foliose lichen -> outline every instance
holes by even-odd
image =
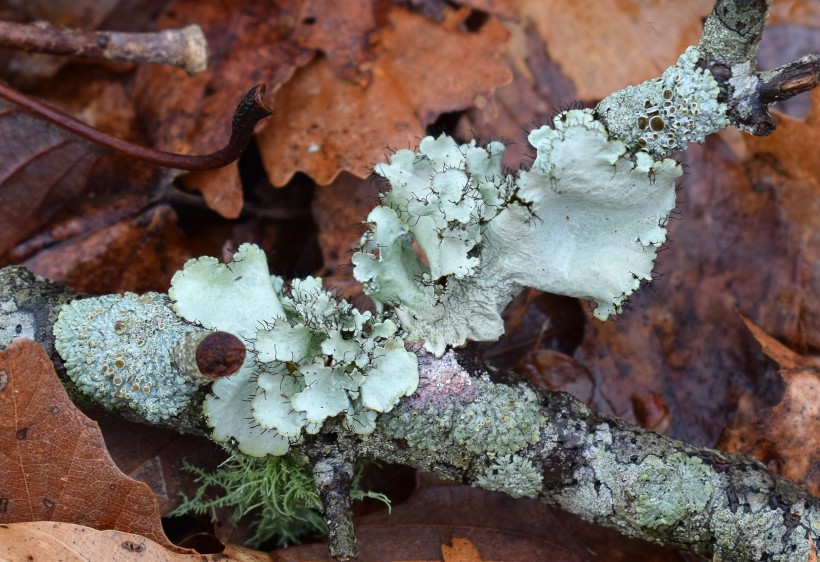
[[[536,393],[524,385],[512,387],[501,384],[495,384],[483,377],[473,380],[477,392],[468,396],[454,396],[446,402],[429,401],[423,406],[412,400],[402,404],[380,420],[380,426],[392,437],[404,439],[413,447],[432,451],[443,450],[466,451],[498,456],[513,454],[539,441],[541,430],[547,421],[541,413]]]
[[[155,293],[138,294],[126,293],[122,295],[110,295],[73,301],[62,307],[54,329],[56,348],[64,360],[67,373],[79,390],[106,408],[113,410],[131,409],[150,422],[158,422],[176,415],[186,408],[191,397],[203,381],[176,363],[173,357],[174,349],[186,336],[204,330],[181,320],[175,315],[166,296]]]
[[[570,110],[555,117],[553,127],[545,126],[531,132],[528,139],[538,152],[532,168],[514,177],[501,173],[502,144],[492,142],[485,150],[474,143],[459,145],[450,137],[424,138],[417,151],[399,150],[390,163],[377,166],[375,171],[391,184],[367,219],[371,229],[363,236],[360,250],[353,257],[355,276],[379,305],[394,313],[410,341],[422,342],[427,350],[440,356],[448,346],[463,344],[467,339],[481,341],[497,339],[503,332],[502,310],[524,286],[597,301],[596,317],[602,319],[619,312],[626,298],[651,276],[656,249],[665,241],[667,216],[675,204],[675,179],[683,173],[680,164],[670,159],[656,159],[645,151],[632,156],[622,141],[614,140],[592,110]]]
[[[530,458],[519,455],[507,455],[497,459],[478,475],[475,480],[475,485],[487,490],[504,492],[514,498],[527,497],[537,497],[541,489],[543,477]]]
[[[638,499],[636,505],[636,511],[639,525],[656,528],[673,526],[686,517],[702,513],[710,499],[715,486],[712,480],[713,472],[701,459],[680,453],[676,453],[665,459],[650,455],[644,461],[636,483]]]
[[[295,279],[287,287],[281,278],[270,275],[264,252],[255,245],[243,244],[230,264],[222,264],[212,258],[191,260],[174,276],[169,294],[176,312],[188,321],[210,328],[233,332],[246,340],[250,353],[238,373],[215,382],[203,408],[215,440],[235,445],[244,453],[252,456],[283,455],[307,433],[317,433],[326,419],[341,415],[350,431],[365,434],[373,431],[377,414],[391,410],[401,397],[414,393],[419,382],[416,355],[407,351],[395,322],[357,310],[349,303],[324,290],[320,278]]]

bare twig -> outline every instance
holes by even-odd
[[[249,91],[237,107],[233,117],[231,135],[227,144],[221,150],[205,155],[188,155],[165,152],[134,144],[104,133],[60,111],[0,83],[0,96],[23,108],[37,116],[92,142],[150,163],[165,167],[191,171],[212,169],[222,167],[238,159],[252,138],[255,125],[262,119],[272,114],[272,110],[264,103],[265,85],[258,85]]]
[[[22,24],[0,21],[0,46],[30,52],[118,61],[168,65],[180,67],[192,76],[207,69],[207,42],[200,27],[192,25],[179,29],[169,29],[158,32],[132,33],[102,31],[98,32],[56,27],[46,23]]]
[[[806,55],[797,61],[796,61],[766,72],[761,73],[762,83],[759,90],[760,99],[765,103],[770,104],[788,99],[798,94],[811,90],[820,84],[820,55]]]

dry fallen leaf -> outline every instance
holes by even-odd
[[[123,562],[137,561],[142,562],[266,562],[270,559],[269,554],[227,544],[225,550],[219,553],[207,554],[171,552],[158,543],[137,534],[111,530],[101,531],[88,527],[69,523],[49,522],[0,524],[0,560],[16,561],[21,560],[57,560],[61,562],[82,562],[112,560]]]
[[[362,178],[368,175],[370,166],[386,159],[385,147],[402,148],[414,145],[424,134],[424,128],[442,113],[490,103],[489,99],[495,88],[510,81],[510,72],[495,55],[508,34],[493,17],[475,33],[447,28],[400,8],[394,7],[389,10],[387,23],[381,31],[378,58],[373,62],[372,81],[365,87],[336,75],[327,59],[318,58],[300,70],[275,96],[273,116],[267,120],[257,137],[268,177],[273,185],[284,186],[297,171],[305,172],[320,185],[329,185],[343,170]]]
[[[16,340],[0,356],[0,371],[5,382],[0,391],[0,452],[0,523],[43,521],[62,521],[103,529],[113,529],[140,534],[169,549],[179,552],[190,552],[170,544],[162,529],[157,502],[148,486],[127,477],[118,470],[108,454],[97,424],[89,419],[74,406],[59,381],[49,358],[40,346],[28,340]]]
[[[719,446],[726,451],[751,455],[756,457],[782,476],[807,487],[812,494],[820,495],[820,358],[802,356],[795,353],[763,331],[746,317],[742,319],[768,357],[779,365],[781,375],[786,383],[786,389],[781,402],[769,410],[759,412],[757,419],[750,424],[725,430]]]
[[[533,23],[546,44],[551,56],[576,85],[579,97],[586,102],[602,99],[616,90],[652,78],[674,63],[678,56],[688,45],[697,44],[702,30],[702,18],[709,14],[714,4],[713,0],[695,0],[684,2],[670,2],[663,0],[609,0],[594,2],[566,2],[559,0],[535,2],[528,0],[509,0],[509,4],[524,19]]]
[[[0,101],[0,139],[14,139],[14,142],[0,141],[0,257],[16,244],[46,224],[66,205],[82,195],[86,190],[92,168],[102,155],[102,151],[96,146],[78,139],[43,121],[21,112],[5,101]]]
[[[167,205],[162,204],[141,209],[126,206],[120,216],[109,207],[98,207],[97,211],[90,209],[78,219],[71,217],[63,223],[57,223],[57,231],[69,236],[62,240],[47,239],[32,257],[21,261],[36,274],[66,283],[75,290],[95,294],[128,291],[166,291],[173,275],[184,263],[186,255],[183,249],[183,235],[177,224],[177,214]]]

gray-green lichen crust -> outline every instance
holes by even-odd
[[[431,401],[415,406],[412,398],[381,418],[380,425],[392,437],[405,439],[411,446],[431,451],[444,450],[453,450],[454,454],[461,450],[493,456],[510,455],[540,441],[542,428],[546,422],[534,392],[524,385],[513,387],[492,383],[484,377],[472,380],[477,391],[465,399],[453,396],[442,402]]]
[[[106,408],[114,410],[131,409],[150,422],[158,422],[179,414],[187,405],[197,388],[173,363],[171,352],[175,344],[187,334],[200,329],[183,321],[172,312],[167,296],[155,293],[137,294],[127,293],[123,295],[110,295],[73,301],[63,306],[54,327],[57,349],[65,363],[67,373],[79,390]]]
[[[637,484],[638,499],[636,507],[639,524],[650,528],[667,527],[675,525],[685,517],[702,512],[709,501],[714,488],[712,481],[712,470],[703,463],[699,458],[689,457],[681,453],[675,453],[666,459],[650,456],[645,459]]]
[[[524,497],[537,497],[541,489],[543,477],[530,458],[519,455],[507,455],[499,458],[483,470],[475,480],[474,484],[486,490],[503,492],[515,498]]]
[[[675,151],[682,150],[691,142],[702,143],[707,135],[720,131],[728,125],[725,104],[718,103],[719,85],[709,71],[697,66],[702,53],[695,47],[689,47],[679,58],[676,65],[667,69],[661,77],[643,83],[637,86],[631,86],[610,95],[597,106],[596,111],[604,120],[610,133],[634,150],[643,150],[658,159]]]

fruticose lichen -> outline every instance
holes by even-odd
[[[354,255],[355,276],[379,305],[391,309],[411,341],[423,342],[426,349],[440,356],[448,345],[459,345],[468,340],[495,340],[504,332],[500,312],[524,286],[597,301],[595,316],[602,319],[619,312],[626,298],[651,276],[656,249],[666,240],[666,220],[675,203],[675,181],[683,169],[672,159],[654,159],[647,151],[631,155],[622,141],[613,140],[592,109],[567,111],[555,117],[553,127],[545,126],[531,132],[528,139],[538,152],[531,170],[507,177],[501,172],[502,143],[491,143],[485,150],[474,143],[459,145],[450,137],[423,138],[417,152],[399,150],[389,164],[378,165],[375,171],[391,184],[367,219],[371,229],[363,236],[360,251]]]
[[[123,295],[110,295],[73,301],[63,307],[54,326],[56,348],[64,360],[67,373],[79,390],[106,408],[114,410],[131,409],[150,422],[157,422],[175,416],[185,409],[202,380],[176,363],[173,358],[174,347],[184,341],[186,335],[203,331],[198,327],[183,321],[175,315],[166,296],[155,293],[140,295],[127,293]]]
[[[285,454],[291,445],[300,441],[304,432],[317,433],[327,418],[343,415],[345,424],[351,431],[364,434],[374,431],[376,414],[391,410],[402,396],[413,394],[419,381],[416,356],[406,350],[395,323],[390,320],[380,320],[323,290],[321,279],[311,277],[292,281],[287,289],[282,279],[270,276],[264,251],[253,245],[244,243],[228,265],[211,258],[191,260],[174,276],[169,294],[176,312],[190,322],[209,328],[231,332],[246,340],[251,352],[237,374],[215,381],[203,408],[215,440],[236,445],[243,453],[254,456]]]
[[[486,490],[503,492],[515,498],[526,497],[537,497],[541,489],[543,477],[530,458],[518,455],[509,455],[499,458],[479,474],[475,481],[476,485]]]
[[[207,514],[216,520],[217,510],[227,508],[233,510],[229,521],[234,525],[243,517],[251,513],[256,515],[253,536],[248,540],[248,544],[255,547],[273,537],[282,545],[293,544],[306,536],[326,533],[326,527],[320,514],[321,500],[309,468],[289,456],[258,458],[246,456],[240,453],[234,453],[214,471],[207,471],[186,462],[182,467],[195,475],[195,481],[201,485],[192,498],[183,495],[183,501],[171,515],[182,515],[190,513]]]
[[[709,501],[714,488],[712,480],[712,470],[697,457],[689,457],[681,453],[676,453],[665,459],[649,455],[645,460],[637,484],[638,499],[636,509],[639,524],[650,528],[669,527],[679,522],[685,517],[701,513]]]
[[[473,381],[477,392],[458,396],[451,396],[445,401],[429,399],[422,403],[412,398],[382,418],[379,426],[393,437],[405,439],[410,446],[430,451],[451,450],[456,454],[465,451],[496,456],[510,455],[538,442],[541,437],[541,429],[546,423],[536,395],[531,389],[523,385],[515,387],[491,383],[487,378],[478,378]]]

